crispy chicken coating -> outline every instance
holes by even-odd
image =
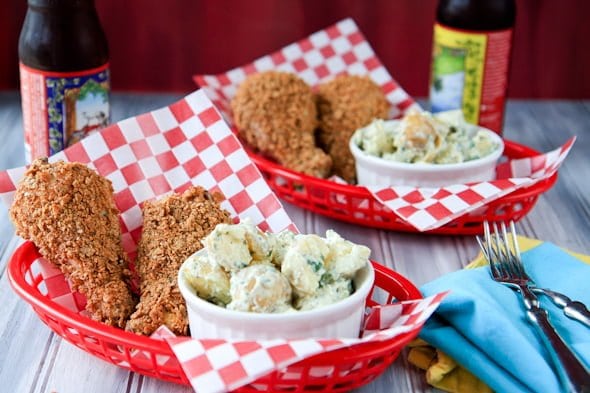
[[[238,88],[231,105],[240,137],[256,150],[290,169],[317,177],[326,178],[331,172],[332,160],[326,153],[316,146],[314,133],[317,126],[317,112],[315,99],[312,90],[304,81],[294,74],[284,72],[269,71],[249,76]]]
[[[188,335],[188,320],[185,302],[177,285],[177,276],[181,265],[192,254],[202,248],[201,240],[211,232],[218,223],[231,223],[230,214],[219,206],[220,194],[213,196],[201,187],[191,187],[181,194],[170,195],[160,200],[144,202],[143,211],[143,225],[141,238],[139,242],[136,266],[139,275],[141,297],[136,309],[127,324],[126,329],[139,334],[149,335],[162,325],[166,326],[177,335]]]
[[[83,164],[62,162],[50,163],[45,159],[36,159],[26,172],[16,191],[13,205],[10,210],[10,216],[16,227],[17,234],[33,242],[45,258],[58,266],[71,282],[72,289],[84,294],[87,300],[86,309],[92,318],[112,326],[123,327],[134,308],[136,302],[127,284],[130,275],[127,256],[121,245],[121,230],[119,220],[119,212],[113,201],[113,190],[111,182]]]
[[[356,176],[354,159],[349,149],[349,141],[354,131],[370,123],[373,119],[378,118],[387,119],[389,110],[389,105],[381,89],[368,77],[341,75],[328,82],[318,86],[318,106],[320,122],[319,142],[328,154],[332,157],[334,173],[350,183],[354,183]]]

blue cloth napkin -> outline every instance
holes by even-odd
[[[522,302],[518,294],[509,288],[492,280],[487,267],[458,271],[444,276],[421,287],[422,295],[427,296],[447,290],[451,291],[421,331],[420,337],[452,358],[479,378],[497,392],[560,392],[560,382],[549,357],[533,326],[527,320]],[[544,243],[522,254],[527,273],[537,284],[563,293],[590,306],[590,266],[576,259],[551,243]],[[541,303],[548,312],[552,324],[577,355],[590,367],[590,329],[578,322],[570,319],[546,297],[539,295]]]

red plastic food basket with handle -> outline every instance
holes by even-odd
[[[399,218],[396,214],[381,203],[364,187],[338,183],[333,181],[313,177],[289,170],[257,154],[247,151],[250,157],[260,170],[275,194],[284,200],[303,208],[339,220],[374,228],[407,232],[419,232],[416,228]],[[474,212],[463,215],[440,227],[424,232],[428,234],[473,235],[483,233],[483,221],[500,222],[517,221],[524,217],[533,207],[541,194],[551,188],[557,179],[557,171],[552,176],[529,187],[517,190],[487,204]],[[529,147],[505,139],[504,157],[511,159],[531,157],[541,153]]]
[[[81,349],[99,358],[123,368],[166,381],[182,384],[190,384],[166,341],[138,335],[103,324],[76,313],[57,303],[48,296],[46,284],[38,269],[40,254],[32,242],[24,242],[14,253],[8,265],[8,278],[15,292],[29,304],[45,324],[57,334]],[[287,390],[293,392],[314,391],[337,392],[350,390],[370,382],[383,372],[398,356],[403,347],[419,334],[417,329],[385,341],[364,343],[314,356],[279,371],[273,372],[238,390],[243,392]],[[374,286],[366,301],[368,306],[422,298],[418,289],[404,277],[384,266],[374,262],[375,276]]]

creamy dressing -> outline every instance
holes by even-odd
[[[445,164],[464,162],[484,157],[490,154],[498,148],[497,143],[490,137],[488,133],[464,121],[461,110],[436,113],[434,115],[428,112],[411,111],[399,121],[386,121],[377,119],[367,126],[359,130],[354,141],[361,150],[370,155],[391,161],[407,163],[422,163]]]
[[[327,230],[325,238],[315,235],[295,234],[289,231],[273,234],[260,232],[248,219],[238,224],[220,224],[202,241],[207,248],[207,254],[190,257],[182,272],[199,297],[232,310],[266,313],[275,313],[314,309],[339,301],[351,295],[354,291],[352,279],[358,271],[368,264],[370,252],[369,248],[345,240],[333,230]]]

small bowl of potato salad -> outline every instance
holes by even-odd
[[[428,112],[411,111],[399,120],[376,120],[355,132],[351,138],[349,146],[355,159],[358,186],[398,186],[435,187],[493,180],[495,176],[495,167],[504,150],[504,143],[499,135],[490,130],[467,123],[463,118],[462,114],[460,110],[432,114]]]
[[[179,288],[186,301],[191,335],[195,338],[262,339],[286,338],[291,339],[311,338],[358,337],[365,309],[365,301],[372,288],[374,280],[374,270],[369,260],[370,248],[347,241],[333,230],[328,230],[324,237],[312,234],[298,234],[288,231],[277,233],[264,233],[247,219],[237,224],[219,224],[203,241],[204,248],[191,256],[183,263],[178,276]]]

